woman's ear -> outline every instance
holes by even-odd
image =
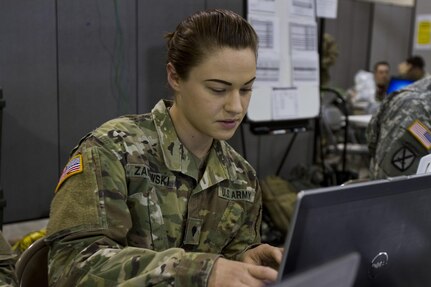
[[[180,79],[177,73],[176,72],[175,68],[171,62],[169,62],[166,66],[167,75],[167,79],[169,84],[174,91],[178,91],[180,87]]]

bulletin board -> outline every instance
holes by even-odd
[[[319,79],[318,30],[316,18],[315,0],[248,0],[246,6],[247,19],[256,31],[259,37],[259,48],[257,66],[256,79],[253,89],[253,94],[248,108],[247,121],[253,123],[266,123],[267,125],[282,126],[282,123],[296,122],[317,117],[320,109]]]

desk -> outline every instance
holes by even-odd
[[[348,117],[349,123],[350,123],[354,126],[362,128],[366,128],[368,125],[371,119],[372,115],[371,114],[368,114],[364,115],[349,115]]]

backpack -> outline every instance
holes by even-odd
[[[298,190],[290,183],[286,180],[278,176],[270,175],[261,180],[260,183],[262,190],[262,195],[263,207],[269,216],[271,222],[274,227],[283,233],[286,234],[294,211]]]
[[[280,237],[282,238],[271,239],[275,241],[283,241],[292,219],[295,208],[297,197],[297,193],[300,191],[319,187],[323,177],[321,168],[313,165],[308,167],[298,165],[291,170],[289,180],[276,175],[270,175],[260,180],[260,183],[262,191],[263,213],[263,223],[269,227],[262,229],[262,238],[269,238]]]

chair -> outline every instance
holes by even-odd
[[[19,284],[20,287],[25,287],[29,286],[36,287],[48,287],[48,255],[49,247],[45,242],[44,238],[40,238],[28,247],[21,255],[18,260],[16,264],[16,273]]]
[[[354,133],[350,128],[348,111],[346,101],[339,91],[326,87],[321,87],[321,101],[320,124],[321,135],[320,136],[320,147],[321,159],[324,169],[334,170],[335,174],[334,184],[339,184],[347,180],[351,179],[352,174],[347,169],[347,157],[356,155],[364,159],[368,159],[368,148],[366,144],[360,144]]]

